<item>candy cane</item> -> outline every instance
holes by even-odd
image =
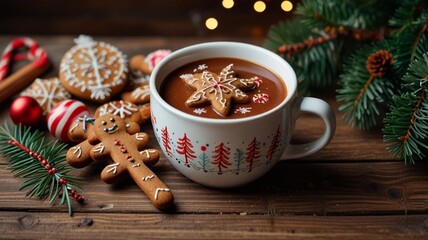
[[[0,63],[0,102],[1,102],[19,90],[23,88],[49,68],[49,64],[48,57],[46,51],[42,48],[40,48],[37,42],[30,38],[17,38],[10,42],[4,51]],[[17,72],[6,78],[10,65],[11,61],[18,61],[23,59],[27,59],[33,62],[18,70]],[[15,51],[23,47],[28,48],[28,52],[24,53],[14,54]]]
[[[265,93],[258,93],[253,96],[253,102],[255,103],[259,103],[264,104],[268,102],[269,100],[269,95]]]

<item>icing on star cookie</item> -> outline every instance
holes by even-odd
[[[235,72],[233,69],[233,64],[228,64],[219,74],[209,71],[203,71],[202,73],[192,74],[184,74],[180,76],[184,81],[186,85],[194,89],[195,91],[186,101],[186,105],[189,107],[199,107],[211,104],[216,112],[223,116],[227,116],[230,112],[232,101],[236,103],[247,103],[251,101],[250,97],[242,91],[248,91],[253,89],[257,86],[256,81],[259,77],[255,77],[247,79],[239,78],[235,77]]]

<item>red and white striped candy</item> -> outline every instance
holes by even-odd
[[[165,49],[159,49],[161,50],[157,50],[151,53],[146,56],[145,60],[148,64],[151,70],[153,70],[156,65],[168,55],[171,53],[171,50]]]
[[[30,38],[27,37],[23,38],[17,38],[10,42],[4,51],[0,63],[0,80],[4,79],[8,72],[11,61],[18,61],[23,59],[27,59],[34,62],[34,66],[39,67],[47,63],[48,61],[47,54],[44,49],[39,47],[38,43]],[[14,55],[14,52],[24,47],[28,48],[28,53],[18,53]]]
[[[269,100],[269,95],[265,93],[258,93],[253,96],[253,102],[255,103],[259,103],[263,104],[268,102]]]
[[[47,125],[49,130],[51,134],[61,141],[65,142],[69,142],[70,140],[68,137],[68,132],[70,125],[74,123],[78,117],[85,115],[89,115],[89,110],[87,106],[80,101],[72,100],[66,100],[57,104],[49,113],[47,117]]]

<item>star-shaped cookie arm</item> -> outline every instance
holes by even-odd
[[[211,101],[212,107],[217,113],[222,115],[223,116],[227,116],[229,113],[232,105],[231,102],[230,98],[224,98],[218,101],[216,100]]]
[[[208,86],[204,85],[204,81],[202,80],[203,74],[185,74],[187,75],[182,75],[181,77],[187,86],[195,90],[197,90],[186,100],[185,104],[189,107],[199,107],[203,106],[211,104],[210,103],[210,101],[207,95],[207,91],[206,91]],[[203,73],[206,74],[206,72]],[[212,74],[211,77],[212,79]]]
[[[240,78],[235,82],[237,82],[236,86],[244,91],[248,91],[254,89],[256,86],[257,88],[256,80],[260,79],[256,76],[255,77],[249,78]]]

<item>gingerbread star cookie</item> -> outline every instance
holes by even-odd
[[[227,66],[218,74],[208,71],[203,71],[202,73],[192,74],[184,74],[180,76],[184,81],[186,85],[195,90],[195,91],[185,102],[188,107],[199,107],[211,104],[214,110],[219,114],[223,116],[227,116],[230,113],[232,102],[239,103],[247,103],[251,101],[250,97],[242,91],[248,91],[254,89],[256,85],[257,76],[247,79],[237,78],[233,69],[233,63]]]
[[[74,95],[85,100],[101,103],[107,102],[114,96],[121,92],[127,83],[128,75],[127,61],[125,55],[115,47],[107,43],[94,41],[90,36],[80,35],[75,41],[76,45],[66,52],[61,62],[60,67],[59,76],[60,80],[66,89]]]
[[[43,79],[37,78],[33,83],[20,94],[22,96],[29,96],[34,98],[39,103],[43,110],[43,115],[47,115],[54,106],[60,102],[71,98],[71,94],[64,88],[58,78]]]

